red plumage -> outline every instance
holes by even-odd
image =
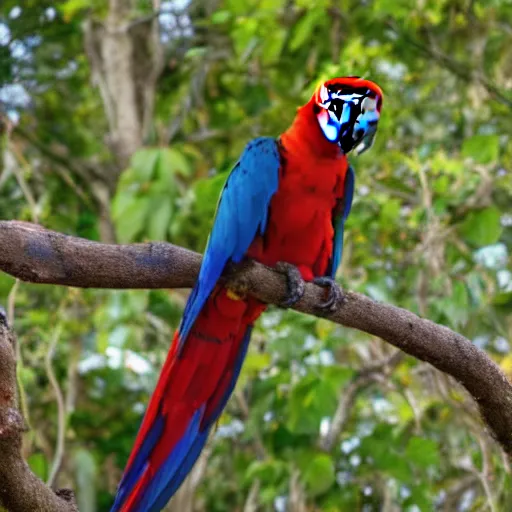
[[[248,256],[269,266],[274,266],[280,261],[285,261],[298,267],[304,279],[310,281],[313,277],[325,275],[332,252],[333,244],[333,212],[338,202],[342,198],[344,181],[348,166],[347,157],[340,152],[338,147],[325,139],[315,118],[315,104],[314,99],[299,109],[296,117],[290,128],[282,134],[280,151],[282,162],[280,173],[279,188],[271,201],[269,220],[265,234],[254,241],[248,252]]]
[[[132,512],[139,497],[139,492],[167,458],[185,432],[193,414],[202,404],[206,404],[203,418],[209,418],[211,413],[218,405],[229,385],[235,360],[239,352],[241,343],[248,326],[253,324],[267,306],[250,297],[243,300],[235,300],[228,297],[226,288],[218,286],[207,301],[195,323],[182,352],[177,357],[178,343],[178,330],[174,336],[171,349],[164,364],[158,383],[152,396],[143,422],[136,439],[127,467],[131,465],[155,420],[157,414],[162,413],[168,418],[165,432],[157,449],[151,452],[147,469],[121,510],[125,512]]]
[[[139,507],[139,501],[147,486],[191,427],[191,420],[199,409],[204,408],[201,417],[201,425],[213,417],[236,379],[235,371],[247,330],[265,309],[265,305],[250,297],[237,297],[218,284],[199,314],[181,350],[178,350],[178,332],[174,337],[172,345],[127,465],[127,472],[141,451],[158,417],[164,416],[165,424],[156,446],[149,451],[146,464],[135,485],[128,486],[130,493],[123,498],[122,512],[160,510],[152,507]],[[271,267],[282,260],[297,266],[305,280],[326,275],[333,252],[334,227],[333,218],[343,196],[348,163],[339,146],[327,140],[317,120],[318,105],[321,100],[318,90],[308,103],[299,109],[292,126],[281,136],[279,148],[281,167],[279,171],[279,186],[270,203],[268,220],[264,234],[256,236],[246,255]],[[343,84],[370,88],[381,101],[382,93],[373,83],[353,78],[344,80]],[[339,79],[324,83],[341,83]]]

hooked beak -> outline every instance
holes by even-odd
[[[354,127],[354,134],[353,136],[356,141],[354,150],[356,155],[359,155],[368,149],[372,146],[375,138],[378,123],[380,115],[377,109],[377,102],[376,98],[365,97],[361,104],[361,113],[357,118]]]
[[[355,155],[358,156],[370,148],[371,148],[374,142],[377,129],[376,130],[376,124],[372,131],[367,132],[363,137],[360,143],[355,146],[354,151]]]

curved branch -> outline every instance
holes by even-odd
[[[359,393],[375,382],[382,382],[389,377],[390,373],[398,366],[403,359],[403,352],[396,350],[392,355],[384,359],[365,366],[359,371],[349,384],[342,389],[338,400],[338,404],[328,431],[325,435],[320,438],[319,445],[323,450],[328,452],[333,449],[348,420],[353,407]]]
[[[15,347],[16,341],[13,334],[8,327],[6,316],[0,310],[0,482],[0,504],[12,512],[25,512],[30,510],[44,512],[78,512],[72,491],[66,490],[54,492],[32,473],[22,456],[22,434],[25,429],[25,425],[16,403],[16,370]]]
[[[386,22],[386,25],[398,35],[402,37],[405,42],[422,53],[429,57],[463,81],[467,83],[476,82],[483,86],[487,91],[495,100],[512,109],[512,98],[504,94],[500,88],[494,83],[483,73],[473,69],[469,62],[459,62],[451,56],[442,52],[431,44],[426,45],[412,36],[406,31],[401,28],[397,22],[392,20]]]
[[[200,254],[166,243],[119,245],[102,244],[57,233],[29,223],[11,221],[0,223],[0,269],[25,281],[81,287],[116,288],[176,288],[193,286],[199,270],[201,259]],[[379,337],[409,354],[452,376],[466,388],[478,404],[483,417],[493,435],[508,455],[512,457],[512,384],[498,366],[480,349],[463,336],[401,308],[377,302],[359,293],[347,292],[344,303],[331,313],[318,310],[317,306],[324,298],[324,289],[308,283],[305,295],[294,307],[297,311],[322,317],[344,326],[354,328]],[[227,277],[232,288],[246,292],[267,303],[279,304],[286,293],[285,277],[275,271],[255,262],[249,262],[229,271]]]

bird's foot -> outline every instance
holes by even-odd
[[[287,293],[280,306],[286,308],[292,307],[294,305],[301,299],[305,291],[305,283],[299,270],[296,266],[286,262],[278,262],[275,267],[277,271],[285,275],[287,280]]]
[[[344,302],[345,298],[343,293],[333,278],[325,276],[314,278],[312,282],[317,285],[324,288],[328,289],[328,293],[327,298],[323,303],[318,304],[318,308],[322,310],[327,312],[331,312],[335,311],[338,305]]]

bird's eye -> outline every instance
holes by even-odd
[[[343,102],[339,100],[333,100],[329,106],[329,110],[332,111],[339,121],[341,117],[343,109]]]

